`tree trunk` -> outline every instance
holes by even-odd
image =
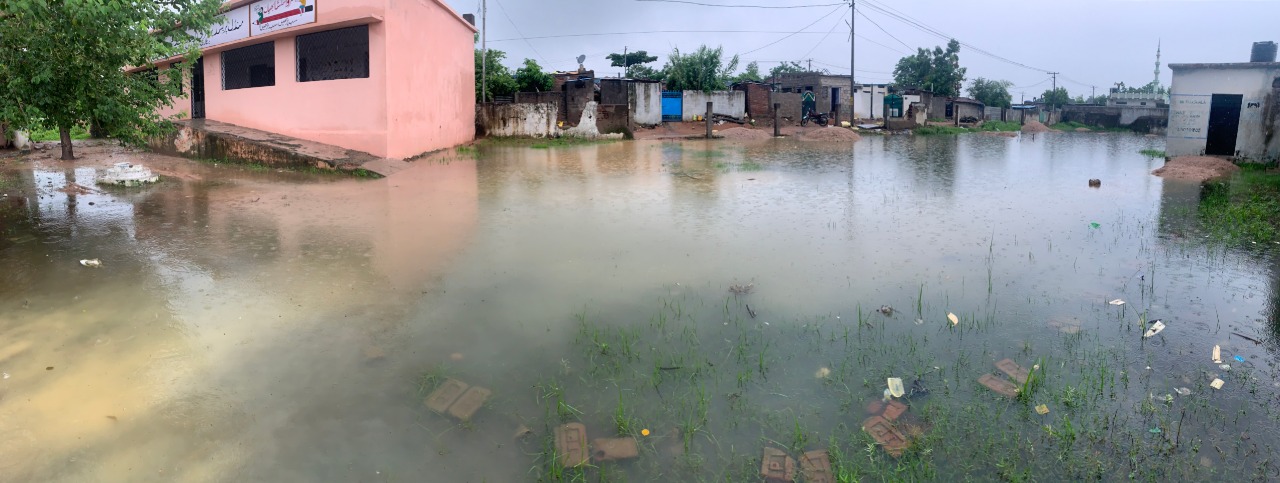
[[[75,160],[73,152],[72,141],[69,127],[59,127],[59,131],[61,143],[62,153],[61,160],[66,161]]]

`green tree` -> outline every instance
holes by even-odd
[[[998,107],[1007,108],[1011,107],[1012,96],[1007,89],[1013,85],[1011,82],[1002,80],[989,80],[981,77],[973,80],[969,88],[969,95],[975,99],[990,107]]]
[[[749,62],[745,68],[744,72],[740,73],[732,78],[730,82],[762,82],[763,80],[760,73],[758,63],[753,61],[754,62]]]
[[[208,31],[222,2],[218,0],[158,0],[138,2],[71,0],[0,0],[0,91],[0,116],[14,127],[26,130],[46,126],[59,130],[63,160],[75,159],[70,135],[71,127],[97,123],[107,134],[135,144],[169,127],[168,121],[156,112],[162,106],[172,106],[172,99],[182,95],[182,75],[169,75],[173,72],[185,72],[199,53],[200,36]],[[153,71],[129,74],[126,67],[152,65],[153,60],[183,57],[163,74]]]
[[[1070,95],[1065,87],[1060,87],[1050,90],[1046,90],[1041,97],[1041,101],[1055,109],[1072,102]]]
[[[769,77],[770,81],[775,82],[784,74],[808,72],[802,65],[797,62],[782,61],[783,62],[769,70]]]
[[[645,65],[639,65],[637,66],[631,66],[630,70],[629,77],[636,79],[655,80],[664,80],[664,72]]]
[[[611,66],[618,67],[624,67],[625,71],[624,77],[632,77],[632,68],[653,62],[659,59],[655,56],[650,56],[645,50],[638,50],[640,51],[628,52],[624,54],[614,53],[609,54],[606,58],[611,61]]]
[[[475,52],[475,85],[477,102],[493,101],[494,96],[509,96],[517,92],[517,84],[509,69],[500,62],[506,56],[505,52],[489,49],[487,56],[483,56],[483,51],[478,49]],[[482,83],[482,75],[487,76],[487,82]],[[487,86],[487,93],[482,91],[482,84]],[[482,62],[486,68],[482,70]]]
[[[517,69],[514,78],[517,86],[518,92],[541,92],[551,90],[554,83],[554,79],[552,75],[543,71],[539,65],[532,59],[525,58],[523,66]]]
[[[901,86],[912,86],[928,90],[943,96],[959,96],[967,69],[960,66],[958,54],[960,50],[960,43],[952,38],[945,49],[936,46],[932,51],[920,48],[916,54],[900,59],[894,69],[895,83]]]
[[[673,49],[664,68],[665,74],[665,80],[669,89],[674,90],[700,90],[706,92],[725,89],[728,80],[737,67],[739,57],[733,56],[727,64],[722,59],[722,47],[712,49],[704,45],[694,52],[689,54],[683,54],[677,49]]]

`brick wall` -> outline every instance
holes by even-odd
[[[769,85],[748,83],[749,84],[740,84],[734,87],[735,90],[744,92],[746,97],[746,112],[747,116],[760,122],[765,121],[771,122],[772,116],[772,112],[770,100],[771,88]]]
[[[626,83],[620,79],[601,79],[600,84],[600,103],[608,105],[628,104],[628,93]]]
[[[562,87],[564,94],[564,102],[561,108],[561,118],[565,120],[566,124],[572,125],[576,125],[580,122],[583,110],[587,104],[595,99],[595,88],[592,80],[583,80],[579,81],[572,81],[564,83]]]
[[[630,125],[630,113],[629,106],[625,104],[600,104],[597,108],[596,122],[598,131],[605,134],[610,133],[619,133],[630,134],[631,130]]]

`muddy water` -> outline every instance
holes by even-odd
[[[1268,476],[1269,450],[1240,450],[1242,437],[1257,447],[1275,446],[1274,345],[1253,345],[1232,332],[1268,341],[1274,302],[1270,247],[1220,247],[1199,240],[1192,220],[1199,187],[1163,182],[1147,173],[1160,164],[1137,153],[1161,142],[1133,135],[1053,134],[1032,137],[868,137],[853,146],[798,143],[633,142],[545,149],[499,146],[422,162],[385,180],[361,180],[238,169],[147,156],[168,177],[158,186],[133,191],[66,190],[70,182],[89,186],[96,167],[29,161],[6,168],[23,186],[0,200],[0,372],[0,480],[26,481],[530,481],[548,474],[548,430],[562,419],[587,422],[590,438],[614,436],[616,406],[654,434],[641,439],[641,461],[593,467],[591,478],[666,481],[749,479],[758,469],[761,446],[822,449],[831,438],[859,438],[865,402],[879,398],[885,376],[920,376],[934,391],[911,407],[932,429],[907,458],[922,478],[1008,476],[996,461],[970,462],[959,438],[975,424],[946,414],[995,410],[1010,422],[991,429],[989,448],[1064,444],[1040,440],[1064,413],[1083,431],[1098,430],[1093,448],[1062,447],[1106,479],[1146,471],[1098,456],[1149,432],[1193,407],[1180,441],[1195,439],[1204,452],[1172,451],[1173,475],[1198,477],[1209,471]],[[1004,357],[1054,367],[1036,402],[1053,404],[1053,415],[1038,420],[1021,404],[992,396],[973,381]],[[458,423],[423,408],[423,398],[438,378],[451,376],[495,393],[470,423]],[[1081,410],[1064,407],[1092,370],[1104,386]],[[1080,477],[1033,451],[1019,470]],[[1229,373],[1207,360],[1214,344],[1246,360]],[[877,452],[857,469],[864,476],[904,464]],[[1159,337],[1142,339],[1141,320],[1160,318],[1169,326]],[[1188,402],[1157,400],[1180,386],[1195,389]],[[1230,381],[1221,392],[1207,387],[1211,375]],[[730,295],[731,284],[753,284],[751,294]],[[687,403],[704,421],[681,420]],[[567,413],[557,414],[553,394],[562,394]],[[80,267],[85,258],[101,259],[102,269]],[[897,308],[891,317],[872,312],[883,304]],[[636,353],[615,362],[621,343]],[[966,322],[948,329],[947,312]],[[535,434],[512,438],[522,423]],[[807,436],[792,445],[791,426]],[[836,374],[815,382],[823,366]],[[670,447],[686,436],[678,458]]]

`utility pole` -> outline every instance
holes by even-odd
[[[849,103],[851,114],[849,118],[850,123],[856,122],[856,116],[854,111],[856,106],[854,100],[856,86],[855,75],[856,70],[855,57],[855,50],[856,40],[855,36],[856,14],[856,0],[850,0],[851,5],[850,20],[850,83],[849,93],[850,103]],[[874,92],[870,97],[873,102],[874,99]]]
[[[487,102],[487,40],[486,36],[487,32],[487,0],[482,0],[482,30],[481,34],[482,52],[482,86],[481,93],[482,103]]]
[[[813,72],[812,67],[812,59],[810,58],[811,59],[807,59],[808,64],[807,71],[812,72]]]
[[[1096,86],[1091,86],[1091,100],[1095,99],[1096,97]]]
[[[624,72],[623,76],[629,78],[628,65],[628,57],[627,59],[628,50],[627,46],[624,46]]]
[[[1049,72],[1053,79],[1053,86],[1051,92],[1056,95],[1056,76],[1060,73],[1056,72]],[[1051,103],[1049,107],[1052,113],[1055,109],[1054,107]]]

